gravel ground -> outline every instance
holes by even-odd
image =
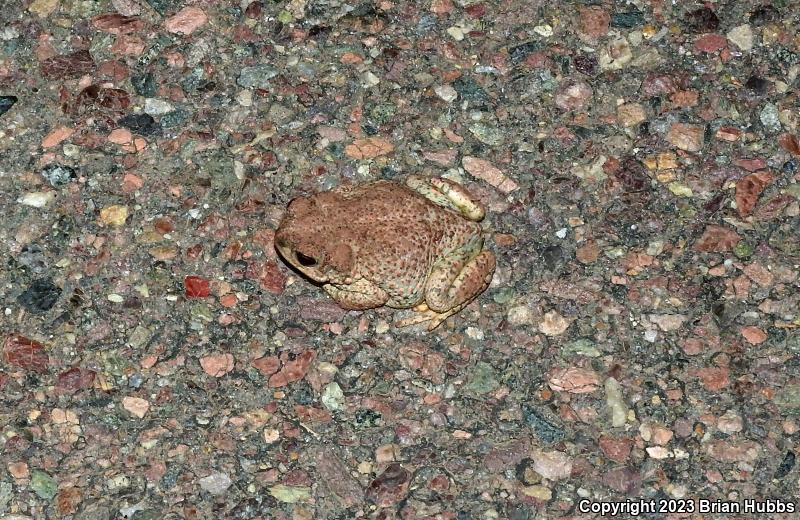
[[[590,519],[615,501],[623,518],[674,519],[799,518],[800,334],[798,265],[800,261],[799,10],[790,0],[693,2],[494,0],[372,1],[308,0],[3,0],[0,15],[0,222],[2,325],[0,329],[0,519],[151,519]],[[490,289],[435,331],[396,328],[397,310],[347,312],[281,262],[273,248],[274,231],[290,198],[344,184],[411,174],[444,176],[462,183],[489,208],[485,228],[499,265]]]

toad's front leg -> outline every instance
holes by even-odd
[[[389,297],[385,291],[375,284],[367,280],[361,279],[347,285],[324,284],[323,288],[341,307],[351,310],[362,310],[381,307],[388,301]]]

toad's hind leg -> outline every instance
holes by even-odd
[[[401,327],[411,325],[425,321],[429,321],[428,330],[432,330],[449,317],[457,313],[488,287],[493,275],[496,263],[494,255],[489,251],[483,250],[476,256],[465,262],[458,259],[442,261],[434,267],[427,282],[425,294],[426,308],[415,308],[418,314],[396,324]]]
[[[406,180],[407,185],[435,204],[455,211],[468,219],[476,222],[482,220],[485,215],[485,211],[481,204],[475,201],[471,196],[461,185],[446,179],[434,177],[427,178],[411,174]]]

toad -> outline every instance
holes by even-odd
[[[495,256],[484,248],[484,238],[479,222],[485,216],[484,208],[460,185],[446,179],[411,176],[404,183],[382,180],[354,186],[343,186],[307,197],[296,198],[291,201],[275,235],[275,248],[287,263],[318,284],[343,308],[357,310],[386,306],[399,309],[414,308],[416,315],[396,323],[399,327],[428,321],[429,331],[463,308],[489,286],[495,267]]]

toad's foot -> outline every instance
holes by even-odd
[[[425,322],[429,322],[427,328],[431,332],[449,317],[457,313],[461,308],[452,309],[441,313],[432,310],[424,303],[412,308],[416,314],[404,319],[399,320],[395,322],[395,326],[399,328],[410,326]]]
[[[407,185],[435,204],[455,211],[470,220],[477,222],[483,219],[485,215],[485,210],[481,204],[472,198],[465,188],[458,184],[447,179],[435,177],[427,178],[411,174],[406,180]]]

